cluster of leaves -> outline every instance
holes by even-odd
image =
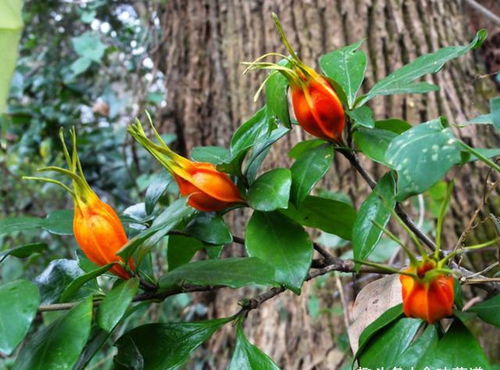
[[[242,302],[243,310],[230,317],[204,321],[142,324],[130,319],[149,301],[164,298],[196,288],[209,289],[220,287],[238,288],[253,285],[280,287],[299,294],[312,264],[313,244],[305,228],[312,228],[351,241],[355,259],[367,259],[375,250],[397,203],[428,190],[453,167],[478,158],[495,166],[487,157],[498,154],[498,149],[483,151],[471,148],[460,141],[444,117],[414,125],[398,119],[375,120],[367,102],[377,95],[431,92],[438,87],[417,80],[425,74],[437,72],[446,62],[479,46],[486,36],[481,30],[469,45],[444,48],[419,58],[376,83],[366,95],[356,97],[366,70],[366,56],[357,43],[322,56],[319,61],[324,74],[334,83],[350,118],[350,128],[356,150],[386,167],[387,171],[357,211],[348,200],[312,194],[314,187],[327,173],[337,152],[349,154],[353,148],[337,148],[331,143],[320,140],[310,140],[299,143],[289,153],[294,162],[291,168],[276,168],[261,174],[260,167],[273,144],[289,132],[294,122],[289,115],[286,80],[279,74],[272,75],[266,83],[266,104],[234,133],[229,147],[200,147],[193,150],[192,159],[214,163],[219,169],[231,174],[244,194],[252,213],[246,227],[244,243],[247,257],[220,258],[222,249],[235,240],[221,214],[199,212],[187,206],[183,197],[165,206],[160,202],[175,192],[166,176],[161,174],[153,178],[147,189],[144,201],[127,209],[123,221],[128,227],[130,241],[117,253],[125,260],[133,256],[142,282],[158,285],[156,290],[138,294],[140,283],[138,278],[113,283],[105,274],[110,266],[93,266],[86,258],[53,260],[34,281],[18,280],[3,285],[0,289],[0,328],[9,328],[0,332],[0,351],[10,356],[25,337],[38,310],[71,308],[29,337],[17,353],[14,368],[27,369],[43,364],[48,368],[84,368],[100,348],[112,338],[119,337],[114,343],[117,348],[114,364],[119,369],[172,369],[184,364],[192,352],[225,324],[235,321],[236,343],[230,367],[234,369],[279,368],[269,357],[248,341],[243,330],[245,315],[251,307]],[[401,318],[401,307],[397,306],[387,312],[364,331],[359,342],[361,350],[355,355],[361,366],[403,366],[397,361],[428,366],[464,366],[462,353],[471,353],[467,365],[488,367],[488,362],[476,340],[458,318],[445,334],[435,325],[422,330],[423,322],[417,319]],[[71,234],[70,216],[66,214],[66,222],[50,222],[61,213],[49,215],[46,219],[19,217],[0,220],[0,234],[41,228],[61,234]],[[486,321],[499,326],[494,308],[499,304],[497,295],[470,310]],[[8,249],[2,258],[23,258],[39,252],[46,246],[33,244]],[[94,63],[96,50],[82,52],[70,70],[75,73]],[[168,263],[159,267],[151,260],[154,249],[162,251]],[[500,126],[495,100],[491,115],[480,120]],[[191,261],[197,252],[209,258]]]

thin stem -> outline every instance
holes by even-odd
[[[412,252],[408,249],[400,239],[388,230],[381,225],[376,221],[372,219],[372,223],[378,228],[382,231],[392,240],[399,244],[404,250],[408,256],[412,264],[417,264],[417,261],[415,257]]]
[[[462,249],[465,250],[475,250],[487,247],[495,244],[500,241],[500,237],[496,238],[487,242],[470,246],[463,247]]]
[[[459,141],[459,144],[469,152],[483,162],[498,172],[500,172],[500,166],[473,148],[461,141]]]
[[[291,46],[282,27],[281,23],[277,15],[273,12],[272,15],[276,28],[285,47],[292,57],[298,61],[300,61],[299,57],[297,55],[294,50]]]
[[[63,188],[71,194],[73,198],[76,198],[76,196],[72,189],[71,189],[66,185],[61,182],[60,181],[49,178],[41,177],[27,176],[23,176],[22,179],[25,180],[33,180],[45,182],[55,184]]]
[[[450,201],[453,188],[454,185],[453,182],[450,182],[447,187],[446,195],[441,205],[436,228],[436,248],[434,254],[435,259],[438,259],[441,247],[442,237],[441,238],[443,228],[444,220],[448,206]]]

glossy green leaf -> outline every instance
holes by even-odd
[[[308,235],[300,225],[278,212],[264,212],[254,211],[254,212],[248,224],[245,239],[245,245],[249,256],[260,258],[273,266],[276,270],[275,280],[298,294],[305,278],[311,262],[313,249],[310,241]]]
[[[368,128],[373,128],[375,124],[373,117],[373,111],[367,106],[362,106],[351,111],[347,111],[347,113],[354,122],[353,127],[358,127],[360,126]]]
[[[224,163],[228,161],[230,157],[230,151],[224,147],[214,146],[206,146],[202,147],[195,147],[192,149],[191,156],[192,159],[199,162],[207,162],[216,165]]]
[[[359,345],[358,347],[358,351],[355,357],[362,352],[363,349],[370,339],[378,332],[396,320],[400,318],[403,314],[403,308],[401,303],[389,309],[382,314],[374,321],[364,329],[360,336],[358,341]]]
[[[308,150],[319,146],[323,144],[327,144],[328,143],[324,140],[318,139],[314,139],[310,140],[307,140],[301,141],[294,146],[289,152],[288,155],[290,158],[297,159],[303,153]]]
[[[487,300],[477,304],[471,307],[468,311],[475,312],[482,320],[487,322],[500,328],[500,294],[498,294],[493,297]]]
[[[187,283],[205,286],[214,286],[221,285],[233,288],[238,288],[249,285],[275,285],[274,270],[271,265],[258,258],[229,258],[225,259],[217,259],[197,261],[185,264],[166,274],[161,278],[159,284],[161,290],[169,290]]]
[[[422,368],[427,366],[433,369],[438,368],[444,369],[446,367],[450,369],[455,368],[476,368],[489,369],[490,367],[486,356],[477,340],[464,325],[460,320],[455,319],[450,328],[440,340],[434,343],[420,360],[415,368]]]
[[[33,335],[23,346],[13,367],[18,370],[47,369],[71,369],[77,361],[80,354],[84,347],[90,332],[92,313],[92,298],[89,297],[53,322],[47,327],[43,328]]]
[[[354,221],[356,218],[356,210],[349,204],[341,201],[313,196],[307,196],[300,205],[299,207],[294,207],[291,203],[287,209],[279,211],[302,225],[319,229],[326,232],[337,235],[346,240],[351,240]]]
[[[0,263],[9,255],[20,258],[25,258],[30,256],[35,253],[40,253],[46,250],[48,246],[44,243],[31,243],[25,245],[5,250],[0,252]]]
[[[380,120],[375,121],[375,128],[376,128],[393,132],[397,134],[400,134],[406,131],[412,127],[412,125],[408,122],[404,120],[396,118],[390,118],[386,119]]]
[[[287,208],[290,195],[290,190],[292,182],[290,169],[279,168],[267,172],[262,175],[251,185],[246,198],[249,205],[254,209],[262,211],[271,211],[282,208]]]
[[[387,150],[385,159],[390,166],[398,172],[397,189],[397,200],[401,201],[412,195],[422,193],[443,177],[450,168],[461,161],[461,146],[449,128],[444,127],[442,119],[436,119],[416,126],[397,137],[391,142]]]
[[[289,132],[288,128],[281,126],[279,126],[274,128],[269,132],[265,135],[259,138],[255,144],[251,149],[247,159],[243,164],[243,172],[247,178],[250,183],[254,180],[259,169],[263,161],[267,155],[272,145]]]
[[[26,280],[17,280],[0,285],[0,352],[6,355],[10,355],[17,345],[21,342],[28,331],[32,321],[36,314],[40,300],[39,292],[36,285]]]
[[[121,281],[118,285],[115,285],[111,291],[107,293],[104,299],[99,306],[97,314],[97,322],[99,326],[107,332],[111,332],[121,319],[122,318],[137,292],[139,287],[139,278],[133,278],[125,281]]]
[[[277,71],[273,71],[266,83],[265,89],[266,101],[269,116],[274,116],[278,118],[284,126],[290,127],[290,120],[288,106],[288,98],[287,94],[288,86],[288,81],[282,74]],[[284,60],[277,63],[279,64],[286,65],[288,61]]]
[[[154,210],[155,206],[162,195],[164,194],[172,180],[172,177],[166,171],[162,171],[156,174],[155,174],[145,193],[145,210],[147,214],[151,214]]]
[[[385,228],[391,217],[391,213],[395,206],[395,183],[392,173],[388,173],[380,180],[370,195],[362,204],[358,211],[356,219],[353,226],[352,238],[354,258],[358,260],[363,260],[367,259],[376,246],[382,236],[383,232],[375,223]]]
[[[0,220],[0,235],[5,234],[40,228],[43,223],[43,219],[34,217],[10,217],[8,218],[4,218]]]
[[[0,2],[0,50],[2,50],[2,67],[0,70],[0,115],[3,114],[6,108],[6,101],[9,93],[11,78],[16,66],[18,44],[20,39],[23,26],[22,10],[23,0],[4,0]]]
[[[127,369],[160,370],[168,370],[177,368],[186,362],[189,356],[192,352],[225,324],[233,319],[231,318],[223,318],[214,320],[195,322],[163,323],[149,324],[137,327],[129,331],[119,338],[115,345],[118,347],[118,352],[114,359],[115,367]],[[152,338],[154,338],[154,346],[152,343]]]
[[[316,183],[322,179],[332,164],[333,158],[333,147],[329,144],[325,144],[320,146],[312,148],[302,153],[291,167],[292,179],[292,183],[290,196],[291,200],[295,205],[299,205],[310,192]]]
[[[232,235],[227,225],[221,216],[215,213],[208,213],[204,212],[199,214],[191,220],[186,229],[186,233],[206,243],[218,245],[230,243],[232,242]]]
[[[114,265],[111,263],[106,265],[105,265],[96,269],[79,276],[68,285],[64,290],[60,296],[59,300],[62,302],[68,301],[74,298],[75,294],[79,291],[82,286],[88,282],[103,274],[110,269]]]
[[[406,318],[402,318],[391,323],[383,329],[377,332],[377,334],[370,339],[358,357],[359,366],[370,368],[391,368],[395,366],[399,366],[400,357],[410,346],[417,332],[424,322],[420,319]]]
[[[258,138],[268,131],[269,127],[268,119],[265,106],[258,111],[247,121],[238,128],[233,135],[231,142],[231,147],[230,149],[232,158],[235,158],[241,153],[253,146]]]
[[[492,114],[485,114],[478,116],[466,122],[464,125],[475,124],[493,124],[493,118]]]
[[[380,95],[402,94],[423,93],[438,90],[438,86],[423,82],[414,82],[424,75],[438,72],[446,62],[463,55],[471,50],[479,47],[483,43],[487,36],[486,30],[479,30],[475,37],[469,45],[461,46],[453,46],[440,49],[435,52],[421,56],[412,62],[396,70],[383,79],[377,82],[368,93],[368,94],[360,98],[357,105],[362,105],[375,96]]]
[[[189,262],[198,250],[202,249],[205,245],[199,240],[188,236],[173,235],[168,236],[167,259],[169,272],[180,266],[185,264]]]
[[[325,75],[337,82],[342,88],[346,95],[349,107],[352,108],[355,100],[356,94],[362,84],[367,64],[367,58],[365,53],[359,49],[363,40],[358,42],[331,52],[320,57],[319,63],[322,71]]]
[[[61,235],[71,235],[72,233],[73,211],[69,210],[57,210],[48,214],[46,218],[26,217],[13,217],[0,220],[0,235],[10,233],[31,230],[31,229],[42,228],[54,234]]]
[[[368,129],[361,127],[354,132],[353,137],[355,143],[359,150],[368,157],[377,162],[387,166],[385,157],[387,149],[394,138],[399,136],[393,132],[387,130],[374,128]]]
[[[80,276],[84,274],[84,272],[79,266],[77,260],[59,259],[57,260],[53,260],[41,274],[35,278],[34,282],[38,285],[41,297],[41,304],[49,304],[57,301],[67,285]]]
[[[490,108],[492,120],[494,127],[498,130],[500,130],[500,96],[499,98],[498,96],[491,99],[490,100]]]
[[[159,214],[153,222],[150,228],[143,231],[133,238],[116,253],[119,256],[124,260],[127,260],[139,249],[140,254],[144,255],[150,251],[152,247],[162,239],[171,230],[179,223],[192,217],[196,212],[195,210],[187,205],[185,198],[180,198],[167,207],[163,212]]]
[[[53,234],[62,235],[73,235],[73,210],[57,210],[48,214],[42,226],[46,230]]]
[[[424,332],[405,350],[401,354],[395,363],[397,363],[397,366],[405,368],[410,368],[419,362],[420,359],[423,358],[429,349],[436,345],[439,338],[439,334],[436,325],[428,325]]]
[[[254,345],[250,343],[246,337],[240,324],[238,324],[236,331],[236,344],[229,368],[229,370],[279,370],[280,368],[275,364],[271,358]]]

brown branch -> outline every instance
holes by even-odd
[[[417,235],[417,237],[433,251],[436,249],[436,244],[425,233],[421,231],[418,227],[404,210],[400,203],[396,203],[395,211],[401,219],[408,227],[411,231]],[[362,166],[357,157],[355,153],[341,148],[336,150],[341,153],[351,164],[358,172],[372,189],[374,189],[376,185],[376,181],[373,178]]]

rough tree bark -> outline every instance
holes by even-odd
[[[270,17],[272,10],[278,14],[292,44],[306,63],[317,66],[317,56],[365,37],[364,47],[369,61],[366,79],[363,86],[365,90],[395,69],[421,55],[445,46],[469,43],[473,34],[469,26],[468,10],[460,0],[358,0],[354,1],[332,0],[168,0],[163,11],[162,20],[165,33],[164,44],[158,51],[166,78],[167,106],[163,113],[163,131],[176,132],[178,149],[187,153],[196,145],[228,145],[232,132],[261,105],[253,102],[252,97],[264,77],[262,72],[242,77],[241,61],[250,61],[268,51],[284,51]],[[338,349],[339,335],[345,332],[342,320],[324,315],[315,320],[307,313],[307,299],[313,283],[307,283],[300,298],[287,293],[251,313],[247,321],[247,335],[285,369],[334,369],[344,360],[342,352]],[[488,97],[495,94],[494,86],[488,78],[481,78],[483,62],[478,54],[469,54],[445,67],[440,73],[426,78],[442,87],[440,91],[424,95],[404,95],[380,97],[370,102],[376,118],[402,117],[414,124],[445,114],[452,122],[461,123],[485,111]],[[451,175],[458,179],[446,233],[447,245],[455,242],[481,198],[480,194],[488,172],[483,166],[474,164]],[[342,159],[336,159],[335,167],[324,186],[348,193],[357,206],[369,190]],[[202,298],[210,303],[211,315],[220,317],[235,313],[241,293],[224,290]],[[286,153],[295,143],[307,137],[302,130],[296,128],[271,151],[266,167],[290,164]],[[469,127],[458,134],[469,143],[481,147],[498,144],[498,139],[489,128]],[[212,353],[217,354],[212,365],[223,369],[229,356],[231,327],[223,333],[216,335],[210,344]],[[329,280],[320,292],[323,307],[331,307],[335,283]],[[234,225],[235,234],[243,235],[243,216]],[[382,174],[383,169],[366,163],[376,178]],[[486,223],[478,228],[480,234],[492,234]],[[485,210],[484,215],[495,211],[490,208]]]

